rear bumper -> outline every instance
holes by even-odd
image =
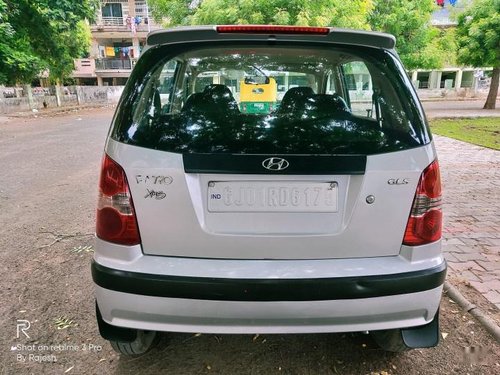
[[[93,261],[92,266],[92,276],[94,281],[99,287],[114,291],[130,294],[146,296],[204,300],[235,301],[311,301],[373,298],[421,292],[439,287],[444,283],[446,272],[446,262],[432,268],[403,273],[366,276],[322,278],[280,279],[247,279],[174,276],[133,272],[105,267]]]
[[[296,279],[241,279],[171,276],[133,272],[109,268],[93,262],[92,273],[96,288],[96,299],[104,321],[114,326],[148,330],[184,332],[225,333],[300,333],[378,330],[424,325],[432,320],[438,308],[446,271],[446,262],[428,269],[405,273],[369,276]]]

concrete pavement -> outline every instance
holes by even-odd
[[[434,137],[441,168],[443,187],[443,211],[444,215],[443,248],[449,267],[449,274],[457,276],[470,284],[488,300],[500,309],[500,151],[493,150],[448,138],[436,135]]]
[[[435,142],[441,168],[443,187],[443,211],[444,215],[443,248],[449,266],[448,275],[467,282],[500,310],[500,151],[490,149],[455,140],[450,138],[434,135]],[[428,118],[497,117],[500,132],[500,101],[497,101],[495,110],[483,110],[484,100],[467,100],[465,101],[424,101],[423,105]]]

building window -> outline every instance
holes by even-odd
[[[102,16],[105,17],[122,17],[122,5],[118,3],[108,3],[102,7]]]

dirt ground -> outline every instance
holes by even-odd
[[[443,339],[437,348],[411,351],[399,355],[385,353],[377,348],[369,336],[358,334],[262,335],[222,335],[164,334],[158,347],[138,358],[121,358],[98,333],[95,321],[93,291],[90,269],[92,254],[97,177],[104,140],[112,113],[110,109],[95,109],[46,118],[14,119],[0,124],[0,272],[0,374],[7,374],[228,374],[500,374],[500,346],[473,317],[462,310],[445,295],[442,300],[440,325]],[[459,285],[487,308],[491,307],[465,285]],[[25,321],[31,322],[28,330],[18,332],[18,325]],[[492,309],[490,313],[494,315],[499,311]]]

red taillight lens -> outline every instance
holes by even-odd
[[[439,240],[441,238],[442,226],[441,195],[441,184],[439,166],[437,159],[427,167],[423,172],[420,178],[409,219],[407,225],[403,241],[403,245],[414,246],[418,246]]]
[[[218,33],[241,33],[274,34],[306,34],[327,35],[331,30],[327,27],[315,27],[293,26],[286,26],[264,25],[223,25],[215,27]]]
[[[131,195],[125,173],[122,167],[105,154],[102,163],[99,185],[99,190],[98,205],[96,219],[96,233],[98,237],[106,241],[124,245],[135,245],[140,243],[140,237]]]

